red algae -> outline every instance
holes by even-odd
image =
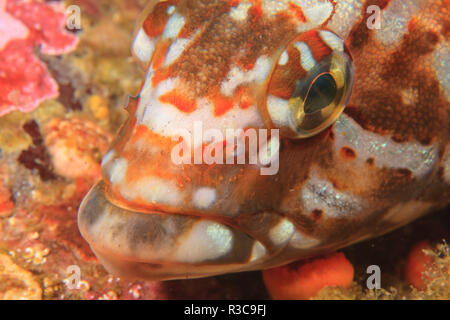
[[[72,51],[78,45],[78,39],[64,29],[66,18],[62,5],[40,1],[0,0],[0,116],[15,110],[26,112],[31,111],[38,107],[40,103],[47,99],[58,97],[58,85],[49,73],[47,68],[34,54],[34,47],[40,47],[40,53],[51,55],[58,55]]]

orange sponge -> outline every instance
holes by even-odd
[[[334,253],[326,256],[303,262],[297,263],[263,271],[263,279],[270,294],[273,299],[287,300],[308,299],[314,297],[323,288],[329,286],[336,286],[347,287],[351,285],[354,275],[354,269],[351,263],[348,261],[343,253]]]
[[[406,264],[405,273],[405,277],[407,282],[419,290],[424,290],[428,281],[430,280],[430,277],[425,274],[425,271],[433,269],[433,258],[430,256],[425,254],[424,250],[433,250],[429,242],[425,240],[420,242],[413,246],[409,253]]]

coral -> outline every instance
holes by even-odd
[[[313,297],[322,289],[328,286],[350,287],[354,276],[354,269],[351,263],[348,261],[343,253],[335,253],[324,257],[318,258],[308,261],[303,261],[280,267],[263,271],[264,281],[269,292],[273,299],[309,299]]]
[[[34,278],[31,272],[23,269],[14,263],[10,257],[0,253],[0,300],[36,300],[41,299],[42,294],[42,290],[38,282]]]
[[[444,241],[433,247],[423,249],[422,253],[427,256],[427,258],[431,259],[431,264],[427,264],[427,268],[422,273],[424,279],[426,280],[423,287],[419,290],[415,288],[412,289],[411,299],[415,299],[446,300],[450,300],[450,252],[448,244]],[[421,244],[420,242],[415,248],[417,249]]]
[[[80,119],[61,119],[55,118],[45,125],[43,130],[45,143],[49,151],[56,174],[70,179],[83,178],[94,182],[101,177],[101,169],[100,165],[101,159],[105,154],[112,139],[112,135],[94,123]]]
[[[416,244],[411,250],[408,257],[406,265],[405,276],[407,282],[417,289],[422,290],[426,288],[427,284],[430,280],[430,276],[426,275],[426,271],[433,267],[433,258],[425,253],[425,250],[432,250],[431,244],[427,241],[423,241]]]
[[[13,210],[14,206],[13,202],[11,200],[11,196],[10,192],[4,185],[1,179],[0,178],[0,218],[2,217],[9,216]],[[1,178],[1,174],[0,177]]]
[[[58,84],[51,76],[47,68],[34,54],[34,48],[39,46],[41,54],[58,55],[69,52],[76,47],[79,39],[64,30],[66,17],[61,4],[38,1],[0,0],[0,116],[15,110],[26,112],[34,110],[42,101],[58,96]]]

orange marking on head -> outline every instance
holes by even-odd
[[[163,81],[168,79],[169,77],[170,79],[170,73],[168,70],[160,69],[156,71],[152,79],[152,83],[153,87],[155,87]]]
[[[167,169],[168,168],[166,156],[178,142],[176,141],[172,141],[171,137],[164,137],[152,131],[145,125],[138,125],[135,130],[126,148],[121,152],[121,156],[128,161],[128,165],[126,175],[126,183],[133,183],[145,177],[154,176],[168,180],[174,179],[175,175],[170,173]],[[149,146],[148,150],[141,147],[142,145]],[[159,148],[160,152],[151,151]],[[136,154],[141,154],[141,157],[136,157]],[[147,152],[152,152],[152,154],[148,156]],[[138,143],[142,143],[140,147]],[[147,160],[151,157],[151,161]]]
[[[231,7],[236,7],[240,4],[240,0],[229,0],[228,2],[228,6]]]
[[[193,26],[185,25],[180,31],[178,35],[178,38],[190,38],[196,29],[191,27]]]
[[[313,56],[316,61],[320,61],[331,54],[332,53],[332,49],[321,39],[317,31],[315,30],[311,30],[301,35],[299,38],[300,41],[304,41],[307,44],[311,51]]]
[[[254,18],[251,20],[256,20],[262,17],[263,16],[263,12],[261,2],[261,0],[253,0],[254,5],[249,9],[248,14]]]
[[[166,40],[159,46],[154,55],[153,62],[153,68],[155,69],[159,69],[162,65],[164,61],[168,51],[171,44],[172,43],[168,40]]]
[[[181,111],[186,113],[190,113],[194,111],[197,107],[196,101],[188,98],[174,91],[171,91],[166,94],[159,97],[159,100],[164,103],[168,103],[171,104]]]
[[[420,27],[418,19],[415,17],[414,17],[409,21],[408,28],[408,32],[410,33],[414,32],[416,28]]]
[[[171,6],[174,1],[168,1],[166,2],[160,2],[155,6],[153,10],[146,19],[143,24],[143,28],[145,32],[149,37],[154,38],[158,37],[164,30],[166,24],[170,16],[167,13],[167,9]]]
[[[297,19],[301,22],[305,22],[307,21],[302,9],[302,8],[295,4],[291,2],[289,2],[289,10],[291,10],[294,14]]]
[[[146,125],[138,125],[135,130],[134,134],[132,137],[131,143],[134,143],[141,139],[145,139],[146,137],[149,133],[150,132]]]
[[[300,63],[300,52],[291,45],[287,49],[289,59],[287,65],[278,65],[274,71],[272,77],[270,81],[269,92],[270,94],[283,99],[288,100],[293,96],[295,90],[297,85],[297,81],[306,77],[308,73],[303,68]]]
[[[250,94],[249,93],[247,89],[243,87],[239,87],[236,91],[236,96],[238,101],[240,101],[240,103],[239,105],[241,109],[246,109],[250,107],[254,102],[252,101],[254,100]]]
[[[233,108],[234,103],[232,99],[225,97],[221,95],[217,95],[211,98],[211,99],[214,104],[215,108],[214,113],[216,117],[219,117],[223,115]]]

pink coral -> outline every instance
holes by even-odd
[[[61,4],[54,3],[50,4],[40,1],[0,0],[0,116],[15,110],[26,112],[34,110],[42,101],[59,96],[57,82],[51,76],[47,68],[33,53],[34,47],[39,46],[42,54],[57,55],[69,52],[75,48],[78,42],[77,38],[65,30],[66,15]]]

